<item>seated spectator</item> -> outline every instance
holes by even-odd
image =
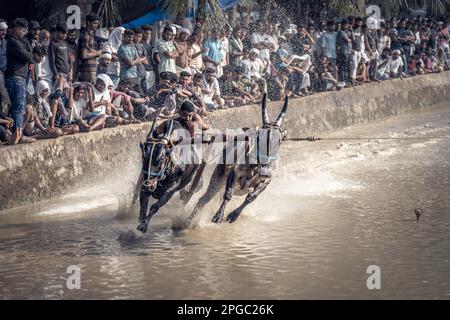
[[[433,73],[437,71],[439,72],[436,68],[436,58],[434,55],[433,50],[431,47],[427,47],[425,54],[422,57],[422,58],[424,62],[425,69],[425,73]]]
[[[389,48],[385,48],[382,52],[379,58],[377,65],[377,71],[375,77],[376,80],[380,81],[384,81],[389,79],[390,77],[390,73],[389,64],[391,51]]]
[[[436,64],[437,68],[441,71],[446,71],[450,70],[450,67],[448,61],[447,56],[445,52],[445,49],[441,48],[439,48],[436,57]]]
[[[261,96],[258,85],[250,82],[243,77],[243,67],[235,67],[233,71],[233,94],[243,100],[245,104],[249,104],[256,103]]]
[[[23,132],[26,136],[38,139],[54,139],[63,135],[61,128],[50,127],[50,119],[53,115],[50,108],[50,89],[49,85],[46,81],[42,80],[37,83],[34,96],[28,96],[27,101],[27,105],[24,120]]]
[[[149,120],[152,113],[156,110],[148,106],[150,99],[149,97],[142,97],[137,91],[133,91],[129,82],[124,80],[119,83],[117,90],[111,89],[111,93],[113,97],[120,95],[122,101],[129,105],[125,108],[134,114],[132,115],[139,120],[146,121],[144,120]],[[135,119],[133,122],[137,122]]]
[[[289,85],[290,91],[292,91],[295,96],[301,97],[309,94],[308,89],[311,85],[310,76],[308,72],[311,66],[308,61],[300,59],[300,57],[295,59],[289,64],[289,68],[291,72],[289,79]]]
[[[14,120],[8,117],[4,116],[0,113],[0,145],[4,142],[7,144],[14,144],[14,142],[13,133],[11,132],[14,122]],[[25,143],[30,143],[35,141],[35,139],[22,135],[18,143],[20,144]]]
[[[221,97],[221,93],[218,81],[216,77],[216,73],[215,69],[211,68],[207,68],[203,83],[204,90],[206,89],[202,95],[202,98],[208,109],[213,110],[223,107],[225,105],[225,101]]]
[[[290,92],[288,88],[289,76],[290,72],[287,67],[281,67],[278,72],[276,76],[271,77],[268,83],[268,95],[270,100],[275,101],[279,101],[284,99],[285,95],[289,95],[290,97]]]
[[[232,107],[236,105],[240,105],[244,102],[238,97],[234,96],[233,91],[233,81],[232,77],[233,69],[231,66],[227,66],[223,68],[223,73],[222,77],[219,78],[218,81],[222,96],[221,96],[224,101],[226,106],[230,106]]]
[[[107,74],[108,76],[108,71],[110,70],[110,66],[112,62],[112,54],[108,52],[105,52],[99,57],[98,62],[97,71],[97,75],[103,74]]]
[[[80,132],[80,127],[75,123],[71,122],[71,115],[67,107],[67,102],[69,98],[71,87],[63,77],[59,77],[57,82],[57,86],[55,91],[50,97],[50,108],[53,115],[50,119],[50,128],[59,127],[64,135],[68,135]]]
[[[69,98],[67,104],[67,108],[70,115],[68,122],[70,124],[75,124],[79,126],[81,132],[88,132],[96,130],[100,130],[104,128],[106,115],[100,115],[90,114],[93,110],[93,103],[91,95],[87,94],[86,85],[80,84],[76,86],[71,85],[69,94]]]
[[[108,87],[113,85],[112,81],[107,75],[103,74],[97,76],[93,87],[89,86],[89,94],[93,100],[92,107],[88,115],[88,119],[100,115],[105,115],[105,127],[113,127],[122,124],[126,124],[118,114],[118,112],[111,102],[111,96]]]
[[[392,55],[389,60],[388,64],[389,66],[390,78],[400,78],[402,77],[402,73],[403,61],[401,55],[401,51],[397,49],[392,51]]]
[[[165,116],[172,116],[176,112],[177,104],[177,96],[182,96],[183,98],[187,98],[187,96],[180,93],[177,89],[178,83],[178,79],[175,73],[168,72],[164,72],[160,74],[160,82],[156,90],[154,104],[156,108],[163,108],[162,114]]]

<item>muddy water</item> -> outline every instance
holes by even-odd
[[[374,124],[345,129],[329,136],[340,139],[306,143],[283,143],[280,167],[271,185],[235,224],[212,225],[208,222],[217,207],[219,198],[201,215],[198,227],[182,232],[176,232],[170,227],[190,211],[190,207],[181,208],[176,200],[155,217],[146,236],[135,233],[135,217],[117,218],[118,204],[113,194],[98,187],[86,190],[23,213],[28,219],[17,220],[18,214],[0,216],[0,297],[4,299],[18,298],[33,299],[220,299],[344,299],[450,298],[450,139],[434,139],[438,136],[450,135],[450,108],[440,108],[429,112],[403,116]],[[81,290],[70,290],[66,288],[67,269],[71,264],[81,267]],[[369,265],[378,265],[381,271],[381,290],[368,290],[366,281],[369,276],[366,272]],[[360,140],[345,140],[344,137],[405,137],[426,139]],[[413,210],[420,207],[424,212],[418,224]],[[230,203],[229,208],[236,207],[243,198],[237,198]]]

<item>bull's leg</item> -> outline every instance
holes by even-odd
[[[226,188],[222,203],[219,209],[215,215],[212,220],[213,223],[220,224],[223,218],[225,208],[227,204],[231,199],[233,194],[233,186],[235,179],[235,172],[234,170],[229,173],[229,174],[227,178]]]
[[[247,196],[243,204],[236,209],[227,216],[227,222],[232,223],[236,221],[239,217],[245,207],[252,202],[266,189],[270,182],[270,180],[268,180],[263,182],[256,186],[254,190],[250,193]]]
[[[225,165],[222,164],[217,166],[213,173],[209,184],[206,192],[198,201],[192,212],[186,222],[186,227],[189,227],[194,219],[202,208],[211,201],[211,200],[223,187],[225,181],[224,176],[225,178],[226,169]]]
[[[190,181],[189,176],[188,176],[181,180],[181,181],[179,185],[168,190],[164,192],[162,196],[159,198],[157,202],[152,205],[148,214],[139,225],[138,224],[137,230],[143,232],[141,233],[145,233],[147,230],[150,220],[159,210],[162,207],[172,198],[175,193],[186,186],[189,182]]]
[[[141,223],[145,220],[146,214],[147,211],[149,198],[151,194],[150,192],[142,187],[141,186],[140,197],[140,212],[138,222]]]

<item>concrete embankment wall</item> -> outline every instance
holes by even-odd
[[[125,126],[90,133],[64,137],[54,140],[39,141],[32,144],[4,147],[0,149],[0,211],[46,199],[69,192],[83,186],[101,181],[108,177],[121,177],[128,174],[124,170],[136,171],[140,163],[139,141],[144,139],[150,127],[150,123]],[[303,98],[290,100],[289,109],[283,126],[289,130],[289,136],[294,137],[323,134],[328,131],[366,122],[383,119],[400,114],[431,107],[450,100],[450,72],[364,85],[337,92],[326,92]],[[206,120],[212,127],[220,129],[261,126],[260,106],[255,105],[232,109],[215,111]],[[275,119],[283,102],[270,102],[268,107],[271,119]]]

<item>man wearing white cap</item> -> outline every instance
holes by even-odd
[[[245,77],[250,80],[253,79],[261,79],[265,69],[265,65],[262,60],[258,57],[260,53],[258,49],[254,48],[250,50],[249,58],[244,60],[243,60],[242,64],[244,68],[244,77]]]

